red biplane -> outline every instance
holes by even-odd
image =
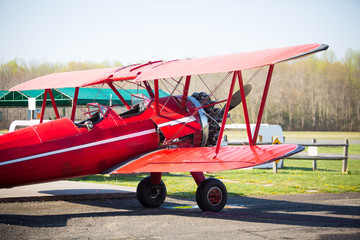
[[[103,173],[123,174],[144,172],[150,175],[142,180],[137,187],[138,200],[144,207],[158,207],[164,202],[166,195],[166,187],[162,180],[162,172],[190,172],[198,186],[196,193],[196,200],[202,211],[221,211],[227,202],[227,190],[222,182],[213,178],[205,179],[204,172],[210,172],[249,167],[275,161],[303,150],[302,146],[290,144],[272,145],[256,145],[261,120],[274,67],[274,64],[305,56],[329,48],[324,44],[309,44],[304,45],[205,58],[151,62],[124,67],[60,73],[51,74],[34,79],[14,87],[10,91],[21,90],[44,89],[45,93],[42,107],[40,124],[22,129],[0,136],[0,187],[4,188]],[[88,119],[75,123],[75,117],[79,88],[93,85],[108,85],[128,110],[119,114],[110,107],[94,103],[88,104]],[[251,86],[243,84],[242,70],[269,66],[269,67],[254,133],[251,132],[245,96],[251,91]],[[227,101],[211,101],[213,90],[209,95],[202,92],[189,95],[189,87],[193,75],[219,73],[221,71],[231,77]],[[228,147],[220,145],[229,111],[242,102],[249,145]],[[75,87],[75,95],[70,119],[59,115],[53,95],[52,88]],[[134,102],[130,106],[120,94],[116,85],[124,81],[134,83],[147,90],[149,97],[136,95],[138,101]],[[175,81],[174,90],[181,84],[182,95],[175,96],[173,90],[168,97],[159,97],[159,82],[170,78]],[[51,98],[52,103],[57,119],[43,123],[47,95]],[[238,83],[240,90],[233,95],[234,85]],[[222,102],[227,102],[223,108],[213,107]]]

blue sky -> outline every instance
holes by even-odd
[[[209,0],[205,1],[189,0],[174,1],[108,0],[97,1],[87,0],[0,0],[0,63],[17,57],[27,60],[47,61],[51,62],[88,61],[118,60],[124,64],[128,64],[144,61],[163,59],[168,60],[191,57],[202,57],[310,43],[327,43],[340,61],[343,57],[347,48],[360,50],[360,1],[356,0],[268,0],[239,1],[231,0]]]

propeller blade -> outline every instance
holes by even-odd
[[[242,102],[240,90],[237,91],[237,92],[232,95],[232,98],[230,103],[229,110],[230,111],[237,106]],[[249,84],[246,84],[244,87],[245,97],[251,92],[252,88],[253,87]],[[223,114],[225,110],[226,106],[226,105],[220,110],[221,114]]]

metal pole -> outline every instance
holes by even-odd
[[[313,171],[317,170],[317,162],[318,161],[314,160],[313,159],[312,164]],[[312,143],[315,144],[316,144],[316,139],[312,139]]]
[[[344,154],[343,154],[345,159],[343,160],[342,169],[342,173],[346,173],[348,170],[348,153],[349,143],[348,138],[345,138],[345,142],[346,146],[344,146]]]

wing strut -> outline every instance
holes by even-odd
[[[75,122],[73,121],[75,121],[75,116],[77,104],[79,89],[79,87],[76,87],[75,90],[73,102],[71,117],[71,121]]]
[[[49,94],[52,104],[55,114],[57,119],[61,118],[60,117],[56,104],[53,94],[51,89],[45,89],[44,94],[42,106],[40,119],[40,123],[44,123],[43,122],[46,106],[47,94]]]
[[[109,86],[118,97],[120,100],[125,106],[129,111],[131,108],[125,100],[113,85],[111,82],[107,84],[109,85]]]
[[[152,99],[155,98],[154,92],[152,90],[150,84],[146,81],[144,81],[144,84],[148,93],[151,99],[152,97]]]
[[[215,151],[215,159],[219,151],[221,142],[226,122],[233,91],[236,79],[238,77],[244,114],[247,132],[249,142],[250,146],[256,145],[258,135],[262,117],[266,102],[271,80],[274,67],[274,63],[269,66],[269,69],[265,85],[262,99],[259,110],[257,121],[255,128],[254,134],[251,133],[249,117],[248,112],[245,93],[242,76],[241,71],[234,71],[233,75],[225,110],[219,134]]]
[[[190,75],[186,77],[186,80],[185,85],[183,91],[183,95],[181,100],[182,106],[181,104],[181,109],[183,109],[184,111],[186,104],[186,102],[188,94],[190,84],[191,76],[192,75]]]
[[[271,80],[274,67],[274,63],[269,66],[269,69],[266,82],[265,85],[262,99],[259,111],[256,125],[252,141],[253,141],[253,145],[256,145],[257,138],[261,122],[264,109],[267,97],[268,92],[270,85]]]
[[[240,90],[242,103],[244,115],[246,126],[248,138],[248,140],[251,147],[253,144],[252,135],[251,131],[249,118],[247,106],[245,93],[242,76],[241,71],[238,71],[238,77]]]
[[[41,112],[40,123],[42,123],[44,118],[46,104],[47,94],[48,93],[48,89],[45,89],[44,94],[42,106]]]
[[[236,79],[237,73],[237,71],[236,70],[233,74],[233,76],[230,88],[228,97],[222,122],[221,127],[219,134],[217,143],[215,151],[215,157],[213,158],[216,158],[217,154],[218,154],[222,138],[228,113],[229,111],[230,104],[232,97],[232,95]]]
[[[51,89],[48,89],[49,94],[50,96],[54,111],[55,111],[56,118],[59,119],[60,117],[56,104],[53,94]]]
[[[156,113],[158,116],[160,112],[159,109],[159,86],[158,79],[155,79],[154,81],[155,97],[155,107]]]

